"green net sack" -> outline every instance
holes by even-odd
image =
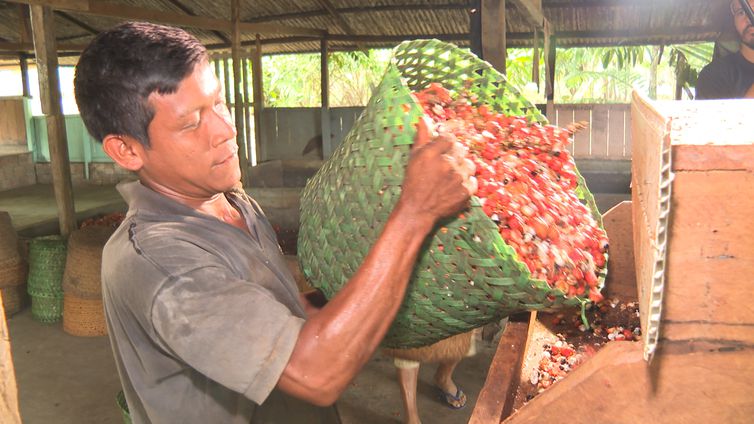
[[[336,294],[358,268],[379,235],[400,194],[404,171],[415,135],[415,125],[423,112],[409,94],[436,82],[456,92],[471,84],[468,90],[493,109],[509,115],[525,116],[532,121],[545,122],[544,116],[487,63],[453,45],[435,40],[420,40],[403,43],[395,48],[391,63],[369,103],[343,142],[307,185],[302,194],[298,255],[303,270],[308,279],[329,298]],[[515,252],[501,237],[494,222],[485,215],[477,199],[472,197],[471,208],[460,217],[440,222],[425,241],[412,275],[406,297],[383,343],[388,348],[406,348],[423,346],[497,320],[516,312],[582,305],[588,300],[581,298],[566,298],[562,291],[550,288],[545,281],[531,279],[526,265],[518,260]],[[579,175],[578,196],[590,207],[595,217],[602,224],[593,199]]]

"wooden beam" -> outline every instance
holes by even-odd
[[[510,0],[522,13],[524,17],[531,25],[540,30],[543,29],[545,19],[542,8],[542,0]]]
[[[30,14],[28,5],[20,4],[16,6],[18,6],[19,12],[19,29],[20,39],[21,43],[32,43],[33,37],[32,35]]]
[[[556,50],[556,38],[552,33],[549,23],[546,23],[544,29],[545,69],[545,76],[546,80],[545,95],[547,104],[546,109],[546,116],[551,122],[555,122],[554,94],[555,74]]]
[[[31,42],[26,43],[8,42],[0,42],[0,51],[25,52],[34,53],[34,44]],[[78,52],[82,51],[87,46],[83,44],[61,44],[57,46],[57,52],[70,51],[74,51]]]
[[[240,0],[231,0],[231,14],[233,22],[232,43],[233,90],[234,94],[234,111],[237,134],[238,154],[241,173],[241,179],[245,188],[248,184],[249,161],[248,163],[247,144],[245,138],[244,111],[244,104],[246,100],[243,97],[241,87],[243,80],[241,69],[240,38],[241,40],[240,21]]]
[[[170,3],[187,14],[191,16],[197,16],[197,14],[190,8],[186,6],[178,0],[168,0]],[[222,42],[230,44],[231,40],[227,36],[221,32],[216,30],[210,31],[222,41]]]
[[[329,0],[316,0],[316,2],[323,6],[328,13],[334,20],[338,27],[345,33],[349,35],[355,35],[355,32],[336,9],[333,5]]]
[[[100,0],[7,0],[8,2],[44,6],[66,11],[115,18],[147,21],[177,26],[198,28],[208,30],[224,30],[228,32],[233,32],[232,21],[205,17],[188,16],[149,8],[138,7]],[[304,35],[320,35],[325,32],[319,29],[294,27],[276,24],[250,23],[241,22],[240,27],[240,32]]]
[[[471,46],[471,52],[479,58],[483,58],[482,43],[482,23],[481,0],[471,0],[469,37]]]
[[[329,92],[329,80],[328,57],[329,53],[328,48],[328,40],[322,39],[320,47],[321,63],[321,125],[322,151],[323,159],[327,159],[332,153],[332,145],[330,123]]]
[[[2,295],[0,292],[0,421],[9,424],[21,424],[20,412],[19,411],[17,385],[12,358],[12,354],[10,342],[10,336],[7,325],[5,313],[2,300]]]
[[[262,119],[261,117],[264,106],[263,83],[262,62],[262,44],[259,35],[256,36],[256,45],[252,57],[252,79],[254,120],[256,159],[258,165],[264,158],[262,140]]]
[[[506,0],[481,0],[481,15],[482,58],[489,63],[502,74],[506,74],[506,51],[507,47],[506,34],[506,13],[505,6]]]
[[[39,76],[40,96],[42,111],[45,116],[46,121],[53,185],[58,211],[60,234],[66,237],[76,229],[76,222],[65,123],[62,109],[58,71],[58,62],[56,52],[56,42],[54,34],[54,17],[52,9],[46,6],[32,5],[31,10],[32,26],[37,66]]]
[[[19,55],[19,62],[21,74],[22,84],[22,96],[29,98],[31,97],[30,90],[28,70],[28,65],[27,58],[23,55]]]

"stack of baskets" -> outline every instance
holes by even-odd
[[[27,289],[32,298],[32,318],[41,323],[53,323],[59,321],[62,316],[63,297],[62,286],[62,280],[66,258],[66,243],[64,237],[56,235],[32,238],[29,248],[29,272]]]
[[[18,244],[18,237],[11,223],[10,215],[6,212],[0,210],[0,294],[5,312],[7,318],[21,310],[27,301],[26,287],[27,265],[19,253]]]
[[[108,335],[104,313],[101,286],[101,270],[102,252],[105,244],[114,231],[112,227],[96,226],[85,227],[72,233],[68,242],[68,252],[63,279],[64,302],[63,307],[63,330],[72,335],[86,337]]]

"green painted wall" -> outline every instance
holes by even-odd
[[[65,121],[69,158],[70,162],[113,162],[103,151],[100,143],[90,136],[83,123],[82,118],[78,115],[65,115]],[[50,162],[50,157],[47,133],[46,120],[44,116],[35,116],[31,118],[32,144],[32,149],[35,162]]]

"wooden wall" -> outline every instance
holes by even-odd
[[[595,104],[560,104],[555,106],[556,116],[553,123],[560,126],[565,126],[574,122],[585,121],[589,124],[588,128],[577,133],[571,151],[577,159],[631,160],[631,144],[630,105],[626,104],[599,105]],[[282,159],[296,159],[301,157],[301,152],[311,138],[321,133],[320,108],[268,108],[262,111],[262,150],[259,161]],[[332,146],[338,146],[348,132],[363,109],[361,106],[347,108],[332,108],[330,124],[332,136]]]
[[[8,97],[6,98],[0,98],[0,146],[27,146],[26,121],[24,110],[23,97]]]

